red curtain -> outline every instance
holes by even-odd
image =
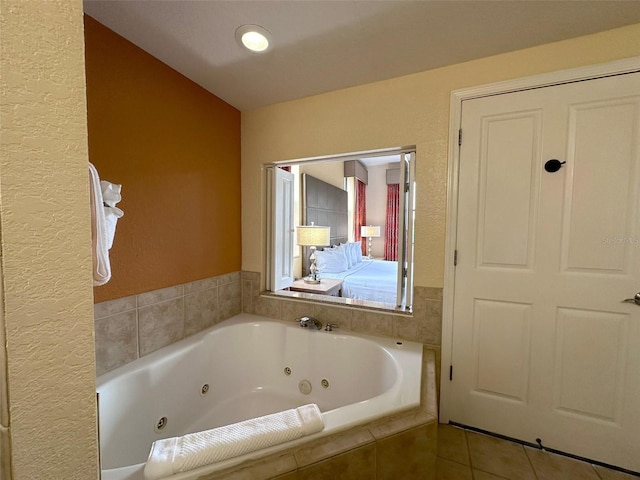
[[[358,179],[356,179],[355,211],[354,226],[354,238],[356,242],[361,241],[362,254],[366,256],[366,242],[362,242],[361,231],[361,226],[366,225],[366,184]]]
[[[397,261],[398,251],[398,226],[399,204],[399,184],[389,184],[387,187],[387,203],[386,214],[385,237],[384,260]]]

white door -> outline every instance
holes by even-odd
[[[271,234],[270,251],[272,256],[271,263],[272,267],[271,274],[271,290],[275,291],[290,287],[294,281],[293,263],[294,210],[294,174],[274,166],[272,170],[272,188],[273,202],[271,202]]]
[[[398,223],[398,256],[397,261],[398,265],[397,288],[396,303],[398,307],[406,306],[411,307],[413,303],[413,288],[406,288],[413,283],[414,226],[415,210],[415,152],[400,154],[399,208]]]
[[[640,305],[621,302],[640,291],[640,74],[636,73],[464,101],[462,105],[462,143],[460,151],[458,215],[453,327],[451,396],[451,421],[534,443],[539,438],[544,446],[640,472]],[[552,158],[565,162],[555,173],[545,171],[544,164]]]

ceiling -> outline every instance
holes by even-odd
[[[86,13],[230,104],[242,111],[271,104],[404,75],[640,22],[640,0],[611,1],[581,0],[519,0],[501,1],[483,0],[411,1],[389,0],[265,0],[255,1],[233,0],[84,0],[84,9]],[[253,54],[240,47],[234,36],[235,29],[244,24],[259,24],[272,34],[273,46],[264,54]]]

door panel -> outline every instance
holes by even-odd
[[[554,405],[557,410],[576,415],[588,417],[586,420],[598,419],[614,423],[619,425],[621,400],[624,393],[624,386],[626,349],[625,334],[628,318],[625,314],[565,308],[559,308],[556,338],[557,361],[555,370]]]
[[[458,264],[456,268],[452,354],[454,372],[450,420],[534,443],[537,437],[548,447],[640,472],[640,306],[621,302],[640,290],[640,73],[620,76],[463,101],[462,110],[463,143],[460,152],[457,240]],[[557,173],[545,172],[544,163],[551,158],[567,161]]]
[[[618,244],[615,239],[627,239],[633,237],[635,205],[638,184],[633,163],[638,154],[634,149],[634,137],[637,133],[637,99],[630,98],[621,100],[617,99],[606,102],[590,102],[570,107],[569,118],[569,150],[568,163],[574,167],[567,205],[565,232],[566,243],[563,253],[563,269],[569,270],[593,271],[600,274],[604,271],[625,273],[628,267],[629,253],[623,241]],[[593,254],[594,248],[598,248],[598,255]],[[606,126],[606,136],[601,130]]]
[[[541,145],[541,111],[521,112],[515,114],[497,115],[484,118],[481,126],[480,161],[479,223],[478,242],[478,261],[481,266],[493,266],[531,268],[534,240],[537,184],[535,173]]]
[[[474,317],[474,344],[473,348],[476,368],[475,390],[473,391],[526,403],[529,377],[529,358],[531,305],[515,303],[476,299]],[[505,347],[498,349],[494,348],[496,343]]]

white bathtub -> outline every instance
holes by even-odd
[[[102,480],[143,480],[143,468],[153,441],[212,428],[316,402],[322,411],[325,427],[322,432],[280,445],[173,476],[172,480],[190,479],[317,438],[409,408],[419,406],[422,357],[422,344],[411,342],[339,332],[313,331],[291,322],[282,322],[253,315],[241,314],[200,333],[157,351],[98,378]],[[302,394],[299,384],[306,380],[312,386],[309,394]],[[166,424],[158,431],[158,422]]]

